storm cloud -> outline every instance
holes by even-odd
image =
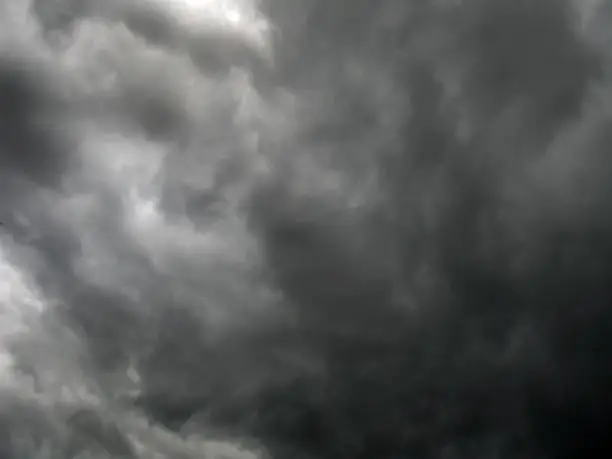
[[[5,457],[148,457],[468,458],[481,457],[570,459],[609,448],[610,385],[612,234],[609,203],[612,163],[608,158],[610,106],[610,2],[543,0],[384,1],[340,0],[186,1],[0,0],[0,266],[0,456]]]

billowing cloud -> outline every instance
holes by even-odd
[[[432,457],[580,457],[588,447],[607,447],[608,373],[611,227],[608,212],[610,162],[606,157],[609,116],[608,2],[477,0],[421,2],[318,1],[4,0],[0,1],[0,368],[0,429],[9,435],[1,450],[8,457],[49,453],[61,458],[85,451],[98,457],[198,457],[204,447],[211,455],[250,456],[238,447],[244,440],[255,456],[262,447],[275,457],[361,458]]]

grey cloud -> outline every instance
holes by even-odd
[[[48,32],[63,33],[74,29],[83,18],[102,18],[123,23],[131,30],[151,43],[165,48],[172,52],[187,54],[195,63],[208,73],[213,74],[220,72],[224,74],[234,65],[258,66],[264,70],[270,57],[265,42],[267,33],[263,18],[253,9],[244,8],[249,22],[246,27],[234,27],[222,13],[216,14],[217,10],[221,11],[228,6],[216,5],[199,7],[179,2],[166,4],[156,0],[145,0],[111,1],[101,4],[88,0],[58,0],[54,2],[35,1],[33,10],[41,20],[44,29]],[[195,26],[188,25],[195,21]]]
[[[577,23],[568,2],[537,1],[391,2],[268,1],[260,5],[272,28],[272,53],[223,25],[188,29],[173,6],[156,3],[35,2],[33,10],[48,40],[25,34],[23,40],[40,54],[23,52],[0,70],[3,125],[3,230],[11,235],[10,262],[33,275],[47,308],[37,328],[21,336],[13,351],[23,371],[44,374],[61,386],[92,392],[99,405],[90,409],[137,436],[151,449],[170,458],[178,448],[195,458],[176,430],[254,437],[276,457],[360,458],[381,457],[576,457],[586,455],[584,445],[608,447],[604,417],[608,411],[609,251],[606,71],[610,57],[587,25]],[[0,404],[9,412],[41,411],[41,424],[28,424],[34,438],[66,438],[83,430],[35,399]],[[139,430],[125,421],[140,417],[169,427],[174,433],[151,426]],[[130,407],[127,385],[141,391]],[[59,397],[43,384],[38,396]],[[92,434],[96,442],[122,442]]]
[[[27,62],[16,62],[9,58],[3,58],[0,65],[0,90],[2,94],[2,130],[0,134],[2,141],[2,161],[4,170],[11,169],[23,175],[28,179],[41,184],[57,186],[70,158],[70,141],[60,132],[61,126],[54,125],[63,112],[62,101],[57,99],[50,88],[45,88],[47,81],[44,75],[39,74],[34,70],[29,70]]]

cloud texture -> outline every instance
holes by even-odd
[[[610,1],[440,0],[422,1],[222,0],[0,0],[0,457],[231,457],[384,458],[578,458],[610,446],[609,354],[612,348],[612,224],[609,200],[612,164],[607,155],[610,117]]]

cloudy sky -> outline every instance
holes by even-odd
[[[138,415],[170,429],[138,457],[172,457],[180,428],[204,437],[252,438],[277,457],[348,458],[583,458],[582,443],[607,446],[603,413],[612,412],[612,402],[604,390],[612,377],[606,366],[610,344],[612,249],[610,130],[610,2],[606,0],[455,0],[406,1],[326,0],[0,0],[0,382],[2,389],[0,428],[13,433],[12,412],[31,409],[47,413],[50,425],[66,422],[55,406],[88,403],[92,412],[114,412],[112,419]],[[34,454],[10,435],[0,450],[7,457]],[[54,429],[46,426],[40,434],[60,443]],[[40,429],[25,422],[27,433]]]

